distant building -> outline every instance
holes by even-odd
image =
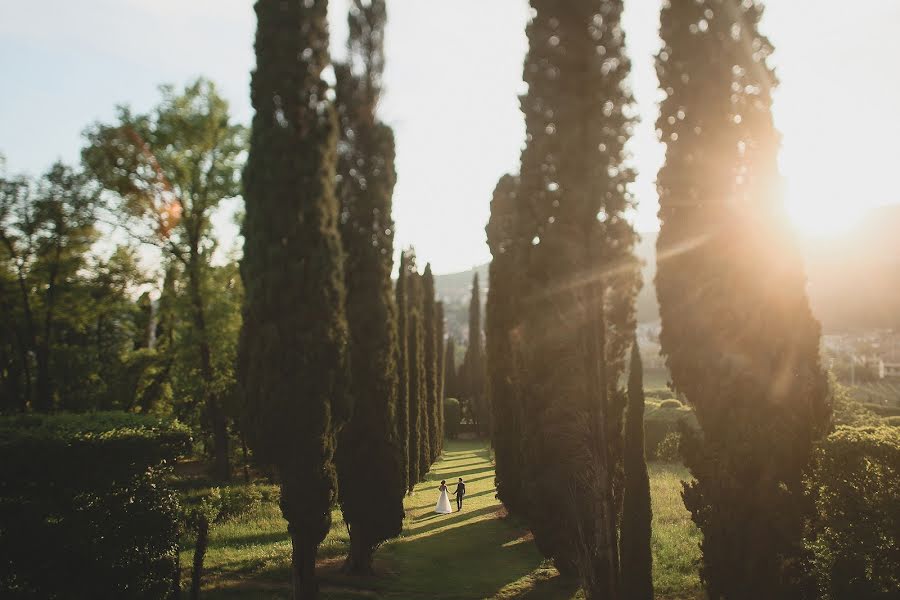
[[[900,363],[895,362],[887,363],[879,360],[880,366],[879,374],[881,379],[887,379],[900,380]]]

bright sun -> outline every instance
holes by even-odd
[[[842,210],[820,203],[804,199],[800,200],[788,198],[786,202],[786,210],[795,228],[802,234],[820,237],[828,237],[845,233],[853,228],[860,220],[862,216],[860,213],[847,213],[846,208]]]

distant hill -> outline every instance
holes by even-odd
[[[814,312],[822,323],[824,332],[835,332],[900,327],[900,205],[891,205],[872,210],[860,224],[851,231],[838,237],[801,239],[800,243],[806,264],[811,302]],[[464,272],[436,276],[436,291],[444,301],[449,331],[459,340],[467,339],[468,305],[472,276],[477,270],[485,298],[488,285],[488,264]],[[643,233],[635,252],[644,263],[643,272],[644,286],[636,301],[639,323],[651,323],[660,320],[653,281],[656,270],[656,232]]]

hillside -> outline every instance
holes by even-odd
[[[873,209],[859,225],[843,235],[825,238],[802,238],[800,243],[806,264],[811,302],[815,313],[822,323],[825,332],[883,328],[896,328],[900,323],[900,239],[896,236],[900,229],[900,204]],[[482,282],[482,292],[486,294],[488,264],[464,272],[436,276],[437,294],[445,300],[449,331],[459,339],[467,339],[467,311],[472,275],[477,271]],[[643,274],[644,286],[637,300],[638,319],[642,324],[658,321],[659,317],[653,282],[656,270],[656,232],[643,233],[636,252],[644,263]]]

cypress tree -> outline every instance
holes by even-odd
[[[429,470],[437,455],[437,426],[436,415],[438,380],[437,373],[437,332],[435,291],[434,280],[430,263],[426,265],[422,279],[423,291],[424,354],[425,368],[425,393],[423,407],[423,427],[427,434],[426,440],[423,444],[420,467],[423,474]]]
[[[644,445],[644,398],[642,365],[638,344],[636,338],[632,346],[628,386],[628,399],[625,429],[624,472],[625,477],[621,531],[622,592],[624,600],[651,600],[653,596],[651,538],[652,509],[649,482]]]
[[[397,396],[397,332],[391,286],[394,224],[391,217],[392,196],[395,183],[393,131],[376,120],[375,110],[379,98],[386,10],[384,0],[374,0],[368,4],[352,3],[348,18],[350,34],[347,63],[336,66],[338,112],[342,131],[339,159],[338,197],[341,203],[340,233],[345,253],[346,310],[350,334],[352,417],[339,435],[336,456],[340,505],[350,534],[350,550],[343,570],[355,574],[371,574],[374,550],[383,542],[400,534],[404,515],[403,501],[405,477],[396,420]]]
[[[657,70],[665,96],[657,128],[667,146],[666,161],[658,177],[661,229],[658,241],[657,291],[662,319],[661,345],[675,386],[695,409],[703,434],[686,438],[681,447],[695,480],[685,486],[683,500],[703,534],[701,575],[711,599],[814,597],[803,575],[803,522],[809,508],[803,495],[802,474],[810,459],[813,443],[829,429],[830,415],[826,381],[819,362],[819,326],[808,307],[803,266],[783,212],[777,161],[779,138],[771,117],[771,96],[777,82],[769,61],[774,46],[757,30],[763,7],[760,2],[733,3],[722,0],[669,0],[661,17],[662,48],[657,57]]]
[[[347,329],[344,311],[343,258],[337,226],[338,207],[334,192],[337,123],[321,75],[329,61],[326,0],[257,0],[255,8],[258,19],[256,46],[257,63],[251,86],[254,114],[249,155],[244,174],[246,212],[243,230],[245,245],[241,269],[246,295],[240,345],[239,376],[246,404],[248,433],[258,461],[276,467],[281,484],[281,508],[288,525],[292,546],[292,580],[295,599],[316,597],[315,563],[318,546],[330,529],[336,486],[333,456],[336,432],[349,413],[345,394]]]
[[[446,347],[444,354],[444,398],[454,398],[458,395],[456,379],[457,372],[455,356],[456,352],[455,338],[452,335],[447,338]]]
[[[479,434],[483,428],[488,425],[489,419],[486,408],[485,387],[485,369],[481,319],[481,300],[478,276],[477,271],[473,277],[472,289],[469,308],[468,337],[468,344],[463,365],[463,393],[468,401],[469,410]]]
[[[528,26],[529,50],[524,69],[528,92],[522,99],[527,134],[521,167],[516,237],[522,244],[522,374],[523,438],[529,475],[527,519],[540,550],[555,561],[562,573],[579,573],[587,598],[620,596],[618,532],[617,528],[622,491],[622,420],[625,401],[618,384],[634,329],[634,297],[641,281],[632,251],[636,235],[624,216],[634,202],[627,189],[633,179],[624,147],[632,131],[633,102],[626,81],[630,69],[621,26],[622,0],[583,0],[561,3],[550,0],[531,0],[534,16]]]
[[[445,332],[445,315],[443,302],[436,302],[436,325],[437,329],[436,340],[437,359],[436,370],[438,381],[435,396],[435,416],[437,425],[436,430],[436,440],[437,444],[434,459],[435,461],[439,457],[443,449],[444,431],[444,422],[443,405],[445,381],[445,356],[444,352],[445,348],[444,342]]]
[[[425,395],[424,330],[422,312],[422,290],[421,279],[416,270],[415,255],[410,251],[409,256],[407,281],[408,285],[408,370],[409,390],[408,394],[409,414],[409,436],[408,440],[409,456],[409,476],[408,489],[411,493],[415,485],[423,479],[425,473],[420,469],[422,450],[425,443],[427,432],[424,428],[423,407]]]
[[[409,441],[410,437],[409,414],[409,393],[408,322],[409,316],[407,295],[408,281],[408,265],[406,252],[401,252],[400,263],[395,291],[397,314],[398,343],[396,348],[398,381],[397,426],[397,431],[400,442],[400,454],[402,474],[402,489],[404,493],[411,488],[410,479],[410,454]]]
[[[488,244],[493,257],[489,269],[489,288],[486,309],[486,356],[488,397],[492,412],[492,443],[495,455],[497,495],[511,514],[522,514],[524,501],[522,484],[527,476],[522,463],[521,434],[521,407],[519,403],[515,354],[517,350],[513,339],[514,331],[518,324],[516,283],[517,263],[516,253],[522,249],[516,237],[516,223],[518,178],[505,174],[496,186],[491,204],[490,220],[486,228]]]

